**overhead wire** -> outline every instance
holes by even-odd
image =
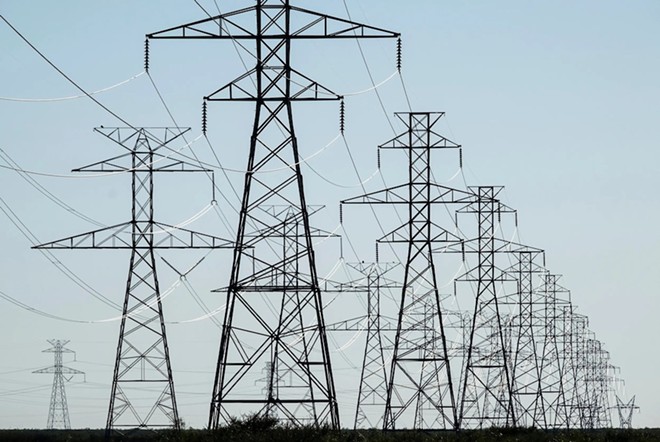
[[[55,265],[61,272],[82,289],[105,304],[117,310],[121,310],[121,306],[100,293],[87,283],[59,260],[55,256],[50,250],[39,248],[38,251],[45,256],[48,261]],[[22,221],[0,195],[0,209],[7,217],[10,221],[19,231],[34,247],[41,243],[34,234]]]
[[[55,102],[73,100],[75,99],[86,98],[88,95],[81,94],[79,95],[60,97],[52,98],[29,98],[7,97],[0,96],[0,101],[26,102],[35,103]],[[92,96],[112,90],[124,85],[140,77],[147,72],[143,71],[127,79],[108,87],[103,88],[89,93],[89,96]]]
[[[19,176],[38,191],[56,204],[64,209],[68,212],[90,223],[100,227],[104,227],[104,224],[96,220],[81,213],[63,201],[43,186],[31,176],[22,169],[19,164],[12,159],[1,147],[0,149],[0,157],[10,164],[14,166],[12,169],[17,172]]]
[[[6,23],[12,30],[18,36],[35,52],[48,64],[78,90],[108,113],[113,116],[121,122],[134,129],[136,129],[130,123],[106,106],[84,89],[75,81],[64,72],[42,52],[35,46],[15,27],[0,13],[0,19]]]
[[[126,120],[102,103],[70,77],[33,44],[6,18],[0,13],[0,19],[6,23],[8,27],[48,64],[86,97],[87,97],[104,110],[115,118],[129,127],[137,131],[135,127]],[[76,284],[95,297],[111,307],[122,310],[120,306],[98,292],[55,258],[55,256],[48,250],[42,249],[38,249],[52,263]],[[5,207],[0,207],[0,209],[29,241],[35,246],[39,243],[37,239],[34,235],[13,211],[1,197],[0,200]]]

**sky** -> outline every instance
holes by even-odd
[[[348,148],[338,140],[339,116],[337,103],[300,104],[294,113],[303,158],[313,156],[303,167],[308,202],[327,206],[312,221],[329,232],[339,229],[338,201],[406,180],[407,171],[397,153],[383,153],[381,173],[376,175],[376,146],[404,130],[392,114],[413,110],[446,112],[438,127],[442,134],[463,145],[464,169],[458,171],[456,158],[443,156],[435,178],[450,185],[503,185],[503,202],[519,211],[518,240],[545,250],[548,269],[563,276],[561,282],[608,351],[625,382],[625,397],[635,395],[641,410],[632,420],[635,427],[660,427],[660,384],[657,380],[659,323],[656,267],[660,264],[659,201],[656,191],[660,184],[657,120],[660,110],[659,3],[655,0],[556,2],[417,0],[405,3],[392,0],[309,0],[297,4],[321,12],[355,20],[402,33],[403,75],[397,76],[394,41],[352,42],[323,41],[303,42],[295,47],[293,67],[346,98],[346,136]],[[150,46],[150,79],[144,73],[144,34],[206,17],[195,1],[115,2],[5,0],[0,13],[69,77],[90,92],[132,80],[94,96],[105,106],[135,126],[191,126],[189,142],[201,135],[201,98],[242,74],[250,57],[229,42],[153,41]],[[2,292],[33,308],[60,318],[47,318],[0,299],[0,317],[4,338],[0,343],[0,428],[37,428],[45,426],[52,378],[31,372],[52,364],[48,339],[68,339],[76,357],[66,359],[69,366],[86,372],[86,380],[74,378],[66,385],[73,428],[104,426],[119,324],[116,311],[80,288],[50,261],[57,260],[95,290],[118,303],[122,300],[128,262],[126,251],[57,251],[51,259],[39,253],[4,214],[0,214]],[[88,98],[44,102],[14,101],[5,98],[57,98],[81,94],[4,24],[0,22],[0,149],[23,169],[47,175],[31,175],[42,191],[11,169],[0,170],[0,197],[40,243],[95,229],[89,218],[107,226],[130,219],[129,181],[126,176],[72,178],[69,170],[122,153],[92,129],[123,124]],[[222,250],[210,253],[188,277],[190,291],[166,265],[159,268],[161,287],[175,287],[164,303],[181,417],[193,427],[205,426],[219,340],[218,328],[195,303],[193,293],[212,310],[222,306],[222,297],[209,291],[227,284],[230,253]],[[211,103],[208,110],[208,135],[227,172],[215,171],[222,193],[211,211],[211,185],[205,177],[169,176],[156,182],[156,213],[163,222],[175,225],[204,212],[189,228],[231,238],[237,222],[235,189],[240,195],[252,117],[250,105]],[[338,334],[330,342],[338,382],[342,425],[352,427],[356,366],[364,335]],[[374,260],[374,235],[359,224],[359,214],[371,214],[345,211],[345,233],[358,252],[346,260]],[[319,275],[327,275],[339,259],[340,247],[335,239],[318,244]],[[341,295],[326,310],[327,323],[346,319],[345,308],[363,308],[364,302]],[[188,269],[205,254],[173,250],[161,255],[179,269]],[[191,146],[204,161],[213,162],[213,152],[198,140]],[[226,12],[251,2],[218,0],[218,7]],[[210,13],[217,12],[215,1],[199,0]]]

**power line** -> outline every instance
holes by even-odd
[[[103,109],[123,123],[132,128],[134,127],[124,119],[104,105],[91,94],[84,89],[76,82],[66,74],[35,46],[16,28],[0,13],[0,18],[31,48],[45,61],[62,76],[77,89]]]

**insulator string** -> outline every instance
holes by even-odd
[[[149,51],[149,39],[145,37],[144,57],[144,64],[145,72],[149,73],[149,64],[150,60]]]
[[[345,131],[345,101],[342,96],[340,103],[340,133],[343,135]]]
[[[207,133],[207,101],[205,100],[203,101],[202,112],[202,132],[205,136]]]

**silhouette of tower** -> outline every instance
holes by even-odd
[[[54,365],[50,367],[34,371],[32,373],[47,374],[54,374],[47,425],[47,429],[70,429],[70,421],[67,401],[65,389],[65,382],[69,381],[73,375],[80,374],[84,374],[84,372],[64,366],[63,363],[63,353],[75,353],[64,346],[71,341],[57,340],[48,340],[52,347],[42,351],[45,352],[54,353]],[[68,379],[64,375],[72,375]]]
[[[345,200],[341,204],[399,204],[407,206],[409,218],[406,223],[379,239],[378,243],[400,243],[408,246],[393,357],[389,376],[384,428],[393,429],[409,426],[418,429],[457,428],[458,420],[445,329],[446,315],[441,306],[433,255],[433,244],[442,243],[447,250],[461,251],[461,239],[434,223],[431,216],[431,209],[434,204],[467,204],[478,200],[475,194],[434,184],[431,179],[431,152],[436,149],[459,149],[459,145],[436,133],[434,126],[445,113],[411,112],[395,114],[408,127],[404,133],[378,147],[382,149],[400,149],[407,152],[409,160],[409,182],[404,184]]]
[[[571,396],[571,403],[572,402],[569,425],[574,428],[590,428],[590,419],[591,414],[589,406],[589,392],[587,382],[587,362],[586,358],[589,323],[587,316],[574,313],[572,317],[571,326],[572,330],[571,335],[574,361],[573,365],[574,389]]]
[[[231,418],[231,413],[252,412],[275,415],[295,425],[324,423],[339,429],[339,415],[327,340],[307,206],[300,164],[299,148],[293,121],[293,103],[303,101],[340,100],[339,96],[292,68],[292,52],[294,40],[319,39],[396,38],[399,34],[292,6],[289,0],[257,0],[253,6],[149,34],[148,39],[203,39],[252,40],[256,46],[256,67],[203,99],[207,101],[233,101],[254,102],[256,106],[230,280],[227,292],[227,305],[209,417],[209,428],[216,428]],[[254,384],[264,364],[289,370],[296,381],[296,388],[270,388],[264,398]],[[275,230],[282,222],[262,208],[266,206],[291,206],[290,222],[295,224],[296,235],[287,239]],[[284,245],[288,240],[296,243],[294,248]],[[287,253],[283,260],[280,252],[283,248]],[[247,250],[246,244],[252,245],[255,250]]]
[[[563,338],[560,327],[561,315],[561,306],[565,305],[568,301],[559,298],[559,294],[568,292],[557,283],[561,275],[547,273],[543,275],[543,281],[541,291],[543,297],[544,307],[543,317],[544,331],[541,337],[540,366],[542,385],[541,384],[542,404],[537,409],[538,414],[535,420],[545,420],[545,429],[562,428],[567,426],[567,418],[564,408],[565,401],[564,374],[562,364],[562,352]]]
[[[365,347],[362,363],[354,428],[362,428],[366,423],[370,429],[382,426],[387,395],[387,372],[382,332],[381,309],[381,295],[383,291],[401,288],[401,284],[385,278],[386,274],[399,264],[377,263],[357,263],[349,265],[365,276],[365,288],[367,292],[367,325]]]
[[[543,263],[536,262],[543,259],[543,251],[529,249],[517,251],[514,255],[517,259],[510,273],[516,275],[518,282],[518,294],[516,314],[514,318],[515,336],[515,350],[512,356],[511,380],[512,388],[512,395],[516,409],[517,424],[522,427],[529,427],[544,428],[544,422],[535,420],[540,416],[537,412],[537,408],[541,406],[542,400],[541,376],[539,362],[538,336],[543,332],[538,310],[542,306],[534,289],[534,276],[545,271]]]
[[[495,258],[500,249],[496,234],[496,223],[500,221],[501,214],[515,212],[496,199],[503,187],[487,186],[478,186],[472,190],[479,198],[457,212],[476,214],[478,222],[478,235],[476,239],[478,262],[477,266],[456,280],[477,283],[472,320],[470,326],[467,351],[461,389],[461,400],[459,418],[461,428],[489,426],[516,426],[516,420],[511,388],[510,355],[505,341],[504,328],[497,291],[497,283],[514,280],[496,266]]]
[[[620,423],[620,428],[625,429],[632,429],[632,422],[633,412],[639,409],[639,407],[635,405],[635,395],[627,402],[623,402],[618,395],[615,395],[616,400],[617,404],[615,408],[617,409]]]
[[[132,216],[129,222],[40,245],[35,247],[53,249],[125,249],[131,251],[129,270],[123,306],[106,429],[109,434],[112,430],[172,427],[178,429],[180,425],[177,408],[154,251],[158,249],[194,249],[229,248],[233,246],[230,241],[154,221],[154,174],[162,172],[211,172],[206,169],[163,155],[159,151],[183,135],[189,129],[171,128],[101,128],[95,130],[128,151],[128,153],[74,170],[74,172],[129,172],[132,179]]]

